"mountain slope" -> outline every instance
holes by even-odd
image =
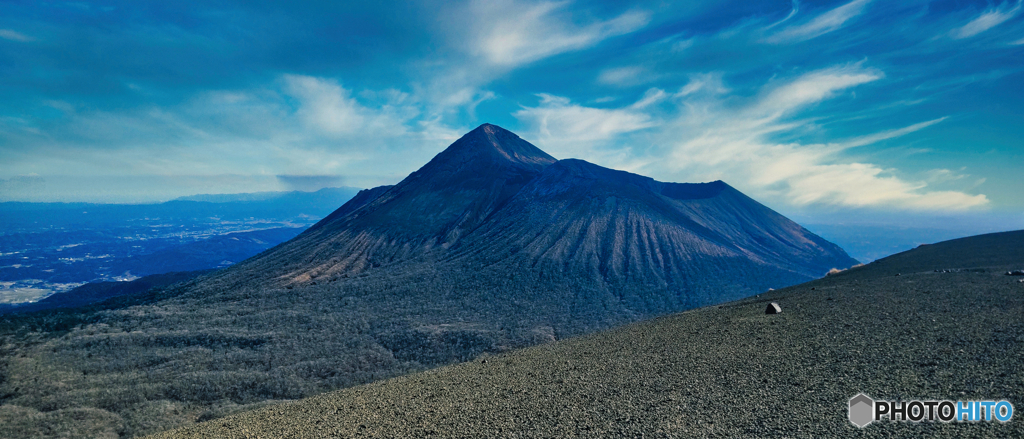
[[[836,275],[716,307],[708,307],[580,337],[322,395],[157,435],[161,438],[306,437],[868,437],[1023,437],[1024,425],[1014,417],[1010,422],[877,422],[859,430],[847,420],[847,400],[860,392],[885,400],[1007,400],[1018,406],[1024,395],[1024,284],[1004,272],[1024,267],[1024,230],[966,238],[925,246]],[[769,302],[780,303],[783,313],[765,316],[764,309]]]

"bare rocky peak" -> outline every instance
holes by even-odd
[[[512,166],[529,168],[538,171],[550,164],[554,163],[556,159],[513,133],[498,126],[485,123],[466,134],[433,159],[423,168],[448,164],[463,164],[476,161],[491,161],[497,163],[505,163]]]

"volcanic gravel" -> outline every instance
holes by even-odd
[[[962,239],[924,247],[819,280],[719,306],[703,308],[593,334],[317,396],[215,420],[153,436],[163,438],[226,437],[249,438],[422,437],[1024,437],[1024,414],[1017,413],[1010,422],[875,422],[860,430],[847,420],[847,400],[861,392],[880,400],[1009,400],[1019,411],[1024,405],[1024,286],[1006,271],[1024,268],[1024,231]],[[764,314],[770,301],[781,305],[782,314]]]

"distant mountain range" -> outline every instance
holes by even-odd
[[[125,221],[161,220],[167,222],[200,218],[216,218],[227,221],[251,218],[268,219],[286,219],[303,216],[321,218],[352,197],[360,189],[345,187],[323,189],[313,192],[302,191],[203,195],[184,197],[162,203],[142,204],[47,203],[0,202],[0,211],[3,215],[4,234],[25,230],[34,230],[40,227],[53,228],[103,228],[115,224],[119,225]]]
[[[84,282],[114,281],[167,272],[221,268],[243,260],[290,239],[330,213],[358,192],[355,188],[328,188],[313,192],[271,192],[248,194],[202,195],[156,204],[23,203],[17,202],[0,203],[0,303],[16,303],[36,300],[53,292],[64,292]]]

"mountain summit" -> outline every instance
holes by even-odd
[[[434,170],[436,166],[459,164],[470,162],[489,161],[494,164],[504,163],[511,166],[539,171],[557,160],[512,132],[495,125],[485,123],[466,134],[433,159],[425,166],[423,170]]]

